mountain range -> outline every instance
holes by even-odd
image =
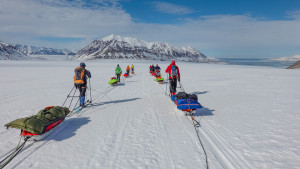
[[[0,60],[12,60],[29,59],[29,57],[25,54],[17,50],[16,46],[0,41]]]
[[[18,45],[20,44],[14,45],[0,41],[0,60],[20,60],[29,59],[31,58],[30,55],[73,55],[76,53],[72,51],[67,49],[57,49],[42,47],[31,46],[25,45]]]
[[[66,49],[58,49],[42,47],[31,46],[25,45],[20,45],[18,44],[14,46],[18,49],[17,50],[27,55],[75,55],[76,52]]]
[[[95,40],[90,44],[77,52],[73,59],[85,60],[104,59],[128,59],[126,58],[134,59],[157,60],[169,60],[173,59],[182,61],[205,62],[209,60],[204,54],[197,50],[191,47],[176,47],[168,43],[164,42],[148,42],[138,39],[134,37],[122,37],[118,35],[113,34],[108,36],[101,39]]]

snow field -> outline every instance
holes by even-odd
[[[86,62],[87,68],[92,74],[91,84],[93,89],[94,105],[67,119],[59,130],[40,142],[29,142],[24,149],[6,168],[131,168],[206,168],[205,157],[190,118],[185,116],[165,94],[165,85],[159,84],[150,76],[148,68],[152,61],[103,60]],[[299,91],[300,81],[299,71],[270,68],[210,64],[178,63],[182,75],[181,81],[187,93],[194,93],[198,95],[199,101],[205,108],[196,111],[196,120],[200,122],[201,126],[198,130],[208,156],[209,168],[296,168],[300,166],[299,159],[300,150],[299,121],[300,95]],[[1,91],[0,113],[2,117],[0,121],[2,126],[10,121],[35,114],[42,108],[52,105],[61,105],[73,86],[73,70],[80,63],[73,61],[1,61],[0,66],[1,84]],[[136,74],[126,79],[101,99],[98,93],[108,87],[108,79],[113,76],[116,64],[120,64],[124,74],[126,65],[130,65],[133,61]],[[20,131],[15,129],[6,130],[3,126],[0,130],[0,157],[18,144]],[[163,71],[169,63],[159,62]]]

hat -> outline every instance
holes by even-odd
[[[80,63],[80,67],[81,67],[85,68],[86,66],[84,62],[82,62]]]

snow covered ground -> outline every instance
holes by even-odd
[[[8,164],[5,168],[32,168],[36,169],[69,168],[75,169],[90,168],[135,169],[133,168],[192,169],[206,168],[205,157],[190,117],[186,117],[165,94],[165,85],[157,84],[147,71],[151,61],[102,60],[86,62],[87,68],[92,74],[91,84],[94,105],[65,120],[61,128],[43,141],[35,142],[28,142],[23,151]],[[283,168],[300,168],[300,92],[300,71],[265,67],[186,63],[178,63],[182,76],[181,81],[186,92],[197,94],[200,102],[205,108],[197,110],[195,119],[200,122],[199,133],[208,157],[208,164],[210,169],[228,168]],[[1,80],[0,125],[3,126],[10,121],[35,114],[46,106],[62,104],[73,86],[73,70],[80,63],[76,61],[54,61],[0,61],[0,72]],[[108,88],[108,79],[113,76],[116,64],[120,64],[123,69],[133,62],[135,66],[135,74],[113,89],[103,98],[97,97],[101,91]],[[3,127],[0,130],[0,159],[10,150],[18,144],[20,131],[16,129],[7,129]],[[160,62],[163,71],[168,63]]]

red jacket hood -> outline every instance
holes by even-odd
[[[175,60],[173,60],[170,65],[175,65]]]

